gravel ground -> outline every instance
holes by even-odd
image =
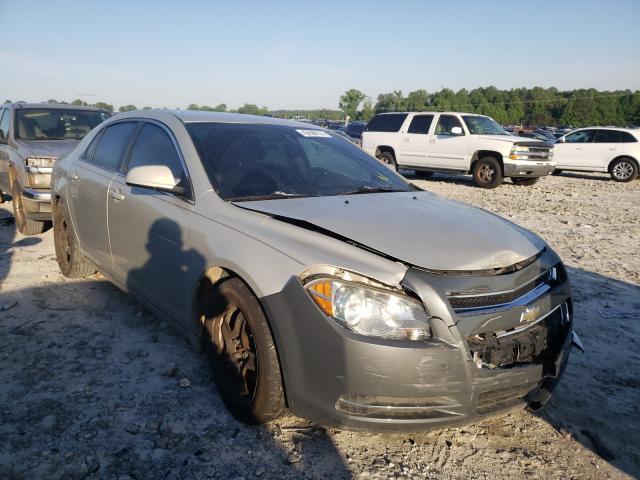
[[[542,235],[568,264],[576,301],[576,327],[588,353],[573,352],[565,375],[552,400],[541,412],[518,411],[461,428],[426,433],[395,435],[328,430],[291,416],[264,427],[244,427],[227,414],[216,392],[205,359],[191,350],[169,327],[100,277],[68,282],[58,273],[51,232],[29,238],[16,234],[9,205],[0,206],[0,309],[15,305],[0,314],[0,478],[105,478],[112,479],[173,478],[426,478],[620,478],[640,476],[640,354],[637,349],[640,330],[640,181],[621,185],[599,175],[547,177],[534,187],[517,187],[509,183],[491,192],[472,187],[469,178],[437,176],[423,180],[407,175],[421,187],[495,212]]]

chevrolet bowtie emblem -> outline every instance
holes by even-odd
[[[520,323],[531,323],[535,321],[539,318],[540,310],[540,306],[534,306],[532,307],[526,307],[521,314]]]

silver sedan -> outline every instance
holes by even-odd
[[[166,319],[198,348],[208,351],[219,393],[235,417],[250,423],[267,422],[288,410],[325,425],[374,429],[425,429],[466,423],[480,416],[520,405],[540,406],[549,398],[564,369],[573,340],[573,306],[566,272],[558,256],[537,236],[493,214],[419,190],[354,145],[312,125],[253,116],[189,111],[136,111],[111,118],[92,131],[71,154],[55,164],[52,179],[52,201],[56,255],[63,274],[70,277],[88,276],[97,270]]]

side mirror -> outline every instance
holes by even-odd
[[[126,185],[135,186],[154,189],[164,191],[181,193],[177,191],[177,184],[180,182],[174,178],[170,169],[164,165],[146,165],[132,168],[127,174],[126,179]]]
[[[557,139],[557,143],[565,143],[566,141],[565,137],[563,136]]]
[[[457,126],[451,128],[451,134],[454,135],[462,135],[463,133],[463,131],[461,127]]]

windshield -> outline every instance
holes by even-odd
[[[414,190],[404,179],[345,139],[340,138],[325,130],[276,125],[260,124],[190,123],[187,127],[212,185],[220,197],[228,201],[258,200],[276,198],[320,196],[388,191],[409,191]]]
[[[471,135],[510,135],[496,121],[489,117],[481,116],[464,115],[462,116]]]
[[[108,113],[99,111],[62,109],[16,109],[16,138],[27,140],[48,140],[67,139],[80,140],[96,126],[109,117]]]

